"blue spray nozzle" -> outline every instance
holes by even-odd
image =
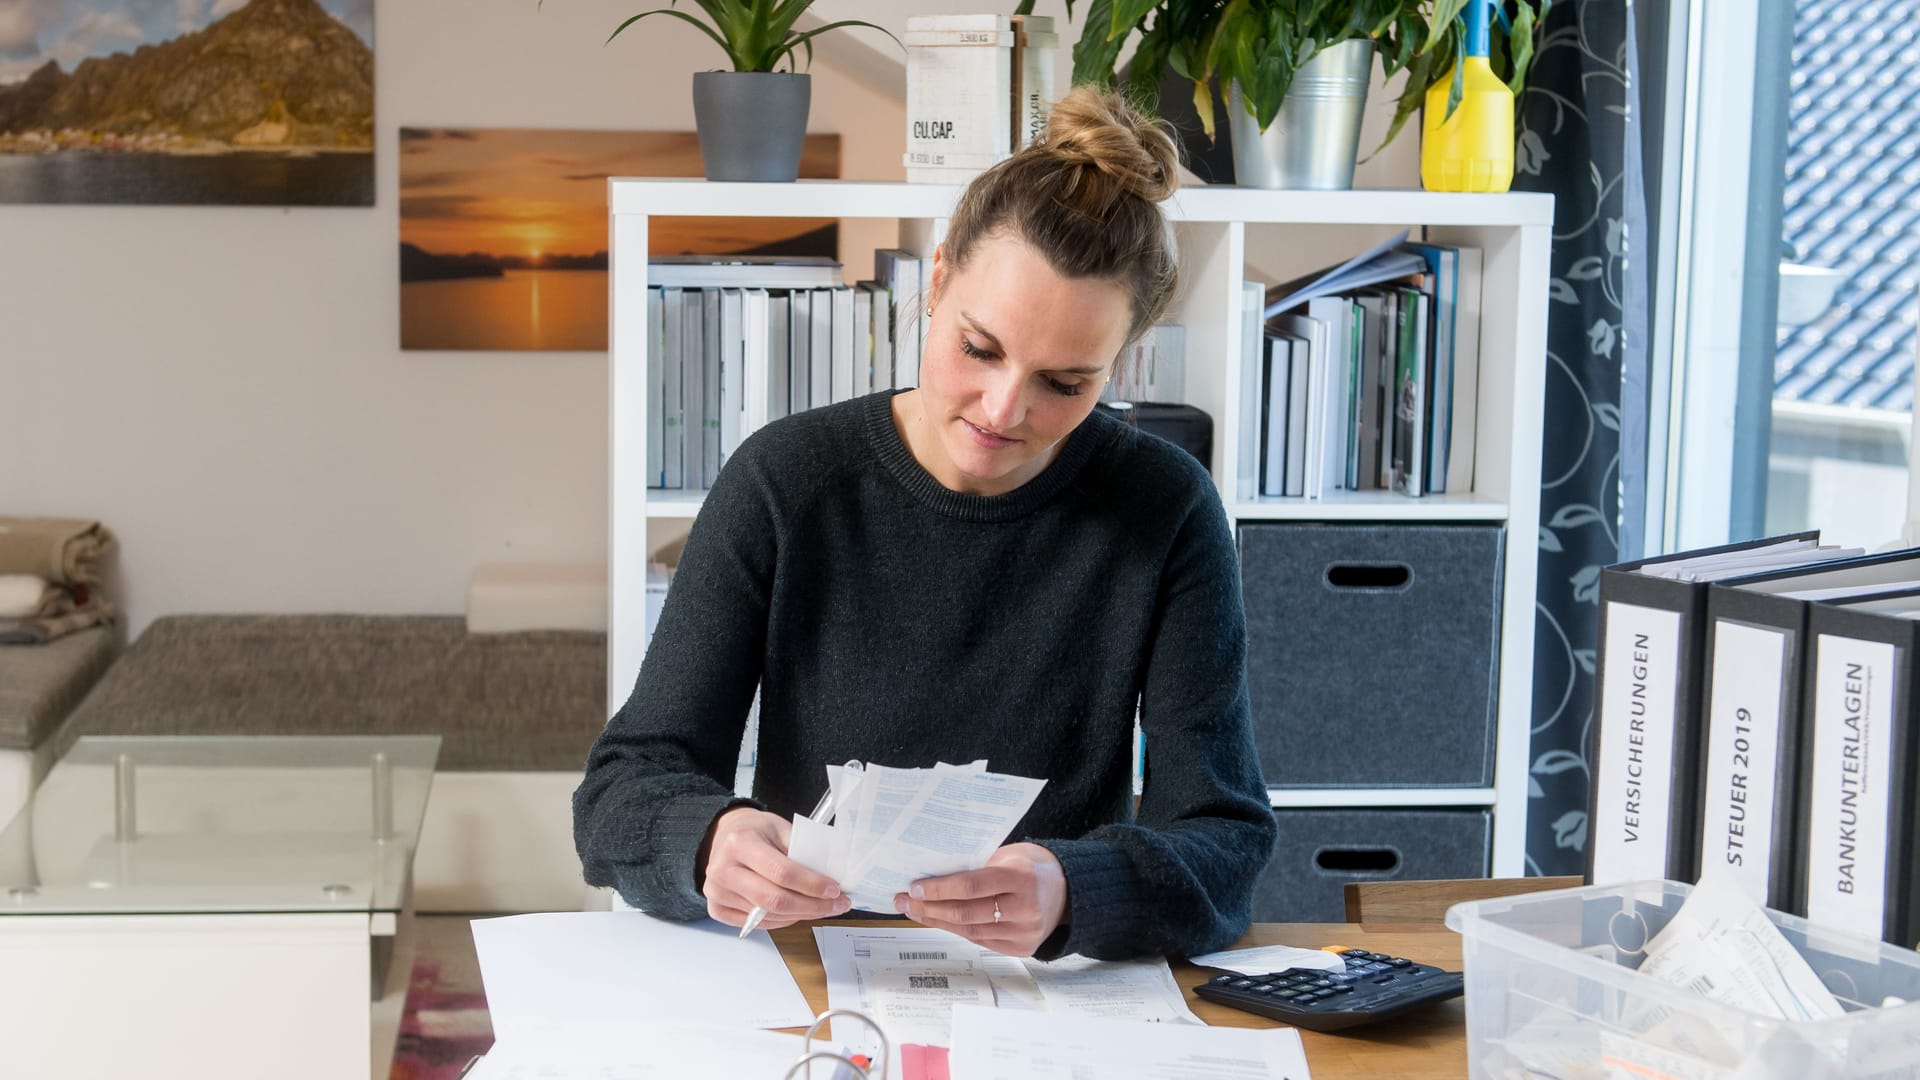
[[[1498,4],[1501,0],[1469,0],[1464,12],[1466,33],[1464,55],[1472,57],[1490,57],[1490,38],[1489,11],[1492,6]]]

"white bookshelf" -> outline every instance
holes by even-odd
[[[1165,320],[1186,327],[1187,399],[1216,421],[1212,471],[1234,523],[1257,521],[1471,522],[1506,526],[1495,777],[1491,788],[1275,789],[1269,794],[1275,807],[1491,807],[1493,814],[1492,872],[1498,877],[1524,874],[1543,395],[1552,199],[1542,194],[1469,195],[1403,191],[1314,192],[1188,186],[1166,204],[1180,247],[1182,291]],[[1237,498],[1231,487],[1238,471],[1241,297],[1249,240],[1262,244],[1289,227],[1425,227],[1428,240],[1483,249],[1482,310],[1473,491],[1414,499],[1383,492],[1333,492],[1322,498]],[[623,703],[638,674],[644,638],[644,574],[654,526],[682,529],[699,512],[700,493],[653,491],[647,487],[646,309],[648,225],[653,216],[759,216],[897,219],[902,247],[928,254],[941,238],[959,187],[840,181],[752,184],[618,178],[610,181],[611,249],[610,408],[609,715]],[[849,255],[848,279],[865,276],[859,253]]]

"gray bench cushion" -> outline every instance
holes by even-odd
[[[86,695],[111,664],[117,649],[112,629],[98,625],[40,645],[0,645],[0,749],[31,749],[38,746]]]
[[[55,749],[62,754],[82,735],[282,735],[437,734],[444,736],[438,768],[459,771],[568,771],[582,769],[588,749],[606,721],[605,634],[556,630],[471,636],[460,617],[319,615],[173,616],[154,621],[60,731]]]

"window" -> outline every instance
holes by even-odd
[[[1920,0],[1894,0],[1871,22],[1848,17],[1841,0],[1776,0],[1755,5],[1684,4],[1685,77],[1668,82],[1685,97],[1667,116],[1681,118],[1681,167],[1673,217],[1675,258],[1666,498],[1649,507],[1649,547],[1670,550],[1816,527],[1829,542],[1876,548],[1900,538],[1908,516],[1917,324],[1920,320]]]

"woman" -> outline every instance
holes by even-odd
[[[1157,206],[1178,185],[1173,142],[1110,95],[1078,88],[1055,106],[1045,139],[981,175],[967,188],[933,261],[919,388],[870,396],[776,421],[746,440],[713,486],[694,525],[632,696],[594,746],[575,803],[576,840],[587,878],[657,916],[741,924],[757,904],[769,928],[846,912],[837,884],[785,857],[792,814],[809,810],[825,788],[825,764],[857,759],[901,768],[986,758],[994,771],[1047,779],[1036,804],[985,868],[921,881],[895,901],[905,915],[1013,956],[1195,954],[1226,946],[1246,931],[1253,882],[1269,856],[1275,831],[1252,743],[1244,673],[1245,635],[1234,540],[1206,470],[1184,452],[1093,409],[1121,354],[1166,310],[1177,278],[1170,234]],[[733,798],[730,781],[755,685],[762,696],[754,799]],[[1149,776],[1135,816],[1129,781],[1135,706],[1146,736]]]

